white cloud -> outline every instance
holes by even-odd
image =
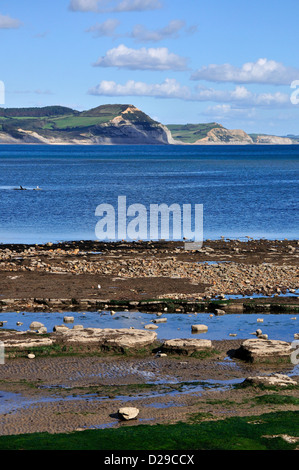
[[[106,21],[102,23],[98,23],[91,27],[86,30],[88,32],[93,32],[95,37],[109,36],[113,36],[115,35],[115,31],[118,26],[121,23],[116,19],[107,19]]]
[[[191,78],[194,80],[204,80],[214,82],[229,82],[243,84],[248,83],[282,85],[289,85],[294,80],[299,78],[299,69],[284,66],[284,65],[273,60],[269,60],[265,58],[261,58],[254,62],[249,62],[244,64],[240,67],[236,67],[230,64],[224,64],[220,65],[212,64],[201,68],[194,73]]]
[[[167,38],[173,38],[178,37],[178,34],[182,29],[185,25],[185,22],[180,20],[174,20],[169,22],[169,24],[163,28],[152,30],[147,29],[144,25],[136,25],[133,30],[130,36],[136,40],[140,42],[145,42],[150,41],[157,42]]]
[[[107,51],[106,55],[98,59],[94,66],[124,68],[132,70],[157,70],[161,71],[166,70],[185,70],[187,66],[186,63],[186,59],[170,52],[167,48],[142,48],[137,50],[129,48],[122,44],[117,47]]]
[[[150,84],[143,82],[139,82],[132,80],[127,81],[124,85],[111,81],[102,80],[99,85],[89,90],[88,94],[107,96],[149,96],[159,98],[168,98],[199,102],[216,102],[223,110],[228,106],[233,106],[240,109],[247,109],[251,107],[277,108],[290,107],[290,99],[289,95],[278,92],[273,94],[269,93],[264,93],[260,94],[251,92],[243,86],[238,86],[233,90],[216,90],[212,88],[198,87],[193,91],[190,87],[182,85],[175,79],[167,78],[163,83],[157,84]]]
[[[99,0],[71,0],[69,7],[72,11],[92,12],[97,12],[99,7]]]
[[[123,0],[117,4],[114,9],[114,11],[139,11],[152,10],[159,9],[163,6],[159,0]]]
[[[234,107],[230,104],[219,104],[214,106],[210,106],[201,113],[206,116],[210,116],[214,119],[219,120],[230,118],[236,118],[241,119],[239,118],[252,119],[257,117],[257,113],[255,108],[238,108]]]
[[[70,11],[93,12],[116,12],[139,11],[154,10],[162,7],[161,1],[157,0],[71,0],[69,6]]]
[[[217,90],[210,88],[199,87],[193,98],[194,99],[200,101],[204,101],[236,103],[242,106],[281,106],[288,106],[290,103],[290,96],[287,94],[279,92],[273,93],[253,93],[243,86],[236,86],[235,90]]]
[[[113,81],[103,81],[97,86],[89,90],[89,94],[95,95],[114,96],[147,96],[165,98],[177,98],[186,100],[190,98],[190,91],[188,87],[180,85],[175,79],[166,79],[162,84],[149,84],[142,82],[137,82],[133,80],[129,80],[124,86]]]
[[[21,26],[21,22],[17,19],[12,18],[8,16],[2,15],[0,13],[0,29],[15,29],[20,27]]]

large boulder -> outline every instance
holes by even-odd
[[[115,350],[113,351],[125,352],[125,350],[138,350],[153,344],[157,337],[157,333],[153,331],[140,330],[134,329],[101,329],[97,328],[75,329],[71,329],[64,326],[56,325],[52,334],[47,337],[38,336],[36,333],[26,332],[1,332],[0,339],[4,344],[5,349],[29,350],[36,347],[59,345],[67,350],[71,349],[73,350],[93,352]]]
[[[292,351],[290,343],[284,341],[278,340],[270,340],[258,338],[248,339],[243,342],[239,349],[235,350],[234,357],[250,362],[276,362],[283,361],[290,362],[290,358]]]
[[[135,329],[113,329],[109,328],[105,329],[95,328],[87,328],[83,330],[70,329],[63,332],[62,336],[64,345],[86,347],[87,349],[108,350],[116,350],[123,351],[127,349],[137,350],[150,345],[157,339],[157,332]]]
[[[211,340],[201,339],[173,339],[167,340],[163,343],[161,350],[166,353],[170,353],[188,355],[193,353],[199,351],[207,350],[212,348],[212,344]]]
[[[245,385],[257,385],[272,386],[285,387],[292,386],[296,386],[298,382],[294,380],[289,377],[289,376],[277,373],[276,373],[269,376],[259,376],[247,377],[243,383]]]

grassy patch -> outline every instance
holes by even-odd
[[[88,127],[107,122],[107,117],[103,116],[90,117],[86,116],[71,116],[67,117],[57,118],[51,121],[52,128],[61,129],[61,130],[71,128],[81,128]]]
[[[167,126],[171,133],[173,138],[181,141],[187,143],[193,143],[207,136],[208,132],[212,129],[222,127],[222,126],[216,123],[208,123],[204,124],[197,124],[175,125],[167,125]]]
[[[282,434],[298,437],[299,431],[299,412],[281,412],[262,415],[258,417],[237,417],[216,421],[203,421],[195,424],[179,423],[171,425],[156,425],[126,426],[116,429],[90,430],[61,434],[36,433],[32,434],[0,437],[0,450],[7,450],[134,450],[265,450],[292,450],[296,448],[296,443],[285,442],[281,437],[271,438],[264,436],[275,436]]]
[[[265,404],[282,405],[299,405],[299,398],[291,396],[285,395],[281,395],[271,394],[269,395],[261,395],[254,398],[254,399],[257,403],[261,405]]]

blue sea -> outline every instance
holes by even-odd
[[[236,238],[247,237],[277,239],[298,239],[298,216],[299,146],[140,146],[79,146],[1,145],[0,150],[0,243],[40,243],[70,240],[96,240],[95,228],[99,219],[95,214],[97,206],[104,203],[117,207],[118,196],[127,196],[127,205],[142,204],[148,208],[152,204],[192,204],[203,204],[203,239]],[[21,185],[28,191],[15,191]],[[38,186],[42,191],[32,191]]]

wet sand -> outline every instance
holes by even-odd
[[[274,391],[266,391],[250,387],[238,389],[233,387],[243,382],[246,377],[254,375],[268,375],[274,372],[290,374],[294,368],[293,364],[281,366],[254,365],[230,359],[228,352],[239,347],[241,340],[213,341],[217,352],[211,357],[200,359],[182,356],[157,357],[153,355],[126,358],[121,356],[47,357],[30,360],[23,358],[10,360],[0,367],[1,395],[0,435],[8,435],[37,432],[70,432],[75,430],[144,424],[171,423],[196,419],[220,419],[230,416],[256,415],[275,410],[296,410],[294,405],[259,405],[255,397]],[[139,408],[140,412],[137,419],[127,422],[120,421],[116,411],[123,406],[133,406]],[[291,389],[280,392],[289,396],[298,396],[298,390]],[[298,381],[299,376],[293,375]]]

